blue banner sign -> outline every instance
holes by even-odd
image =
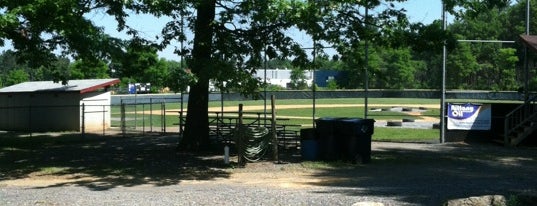
[[[456,130],[490,130],[491,126],[491,106],[488,104],[482,104],[460,103],[448,103],[448,114],[447,129]]]

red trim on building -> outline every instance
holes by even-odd
[[[99,89],[111,86],[116,84],[120,82],[120,80],[119,79],[115,79],[115,80],[101,84],[97,85],[87,88],[80,90],[80,94],[82,94],[95,91]]]

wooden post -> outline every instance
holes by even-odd
[[[278,145],[278,141],[276,131],[276,119],[275,100],[275,95],[271,95],[271,109],[272,113],[271,120],[271,131],[272,135],[273,151],[273,157],[274,161],[279,162]]]
[[[244,131],[242,131],[246,128],[243,128],[243,104],[239,104],[238,118],[238,122],[236,128],[238,133],[236,142],[237,140],[238,165],[241,166],[245,166],[246,164],[246,159],[244,158],[245,142]]]

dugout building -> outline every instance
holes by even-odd
[[[67,85],[50,81],[41,81],[27,82],[7,87],[0,89],[0,131],[6,131],[50,132],[53,131],[82,131],[101,130],[110,126],[110,104],[111,94],[108,88],[120,82],[118,79],[91,79],[87,80],[69,80]]]

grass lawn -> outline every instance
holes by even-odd
[[[375,105],[375,109],[383,109],[380,111],[368,111],[368,118],[380,121],[410,119],[422,119],[426,117],[438,117],[440,113],[439,109],[433,108],[411,114],[403,112],[385,110],[382,108],[390,108],[394,105],[416,105],[411,107],[416,108],[426,105],[434,105],[439,104],[439,100],[435,99],[393,98],[370,98],[367,102],[371,105]],[[164,124],[163,119],[167,127],[172,127],[179,122],[177,113],[167,112],[165,118],[158,112],[162,109],[160,104],[149,105],[127,106],[126,111],[127,126],[132,127],[151,126],[156,128]],[[364,98],[340,98],[336,99],[317,99],[316,118],[325,117],[340,117],[363,118],[365,110],[363,105],[364,103]],[[382,141],[392,141],[427,142],[436,141],[440,135],[438,130],[429,129],[389,128],[377,127],[373,136],[373,140]],[[289,117],[289,120],[280,123],[286,124],[301,125],[305,128],[312,127],[313,123],[312,114],[312,108],[283,108],[277,110],[277,115],[281,117]],[[265,105],[263,100],[249,101],[225,101],[223,106],[232,107],[242,103],[245,106],[256,106]],[[312,99],[297,99],[295,100],[276,100],[277,105],[312,105]],[[112,106],[112,126],[116,127],[120,126],[120,116],[121,112],[119,106]],[[168,103],[164,106],[166,110],[178,110],[180,107],[179,103]],[[221,103],[218,101],[209,103],[209,107],[220,107]],[[341,105],[338,107],[326,107],[326,105],[337,105]],[[261,112],[264,110],[250,110],[248,111]],[[149,115],[151,109],[153,114]],[[187,105],[182,105],[186,109]],[[270,108],[270,101],[268,101],[269,106]],[[370,105],[370,109],[374,109]]]
[[[373,141],[379,141],[402,142],[438,142],[439,140],[440,131],[437,129],[422,129],[400,128],[392,128],[376,127],[372,136]]]

